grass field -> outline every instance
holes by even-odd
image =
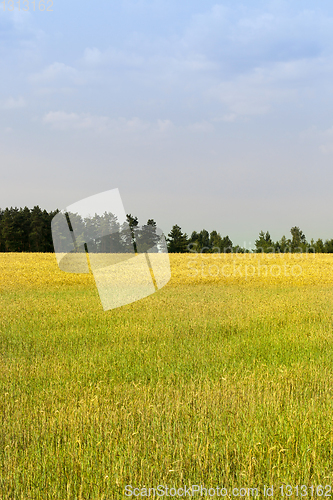
[[[170,255],[173,279],[162,290],[141,301],[106,312],[102,309],[92,275],[73,275],[60,272],[52,254],[0,254],[0,389],[0,499],[125,499],[125,485],[142,487],[203,485],[207,487],[246,488],[274,485],[277,497],[280,485],[331,485],[333,481],[333,255],[297,256],[221,256]]]

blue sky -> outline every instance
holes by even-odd
[[[308,238],[333,238],[332,191],[333,187],[333,6],[331,2],[287,1],[229,1],[219,2],[188,0],[137,0],[86,2],[53,0],[53,12],[34,11],[22,12],[16,6],[13,12],[0,10],[0,163],[1,167],[0,206],[40,206],[47,209],[63,208],[83,198],[108,189],[119,188],[126,211],[138,215],[142,223],[152,216],[166,233],[176,222],[189,233],[193,230],[215,229],[240,244],[252,245],[260,230],[269,230],[274,239],[278,239],[294,225],[299,225]]]

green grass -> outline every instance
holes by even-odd
[[[155,487],[159,485],[180,486],[192,484],[226,488],[289,484],[293,485],[330,484],[333,478],[333,341],[332,324],[333,290],[327,287],[257,287],[229,285],[170,285],[140,302],[103,313],[95,287],[73,287],[4,291],[1,296],[0,341],[0,499],[123,499],[125,485]]]

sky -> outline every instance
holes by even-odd
[[[82,199],[110,189],[119,188],[126,212],[137,216],[142,224],[152,217],[166,234],[175,223],[189,234],[194,230],[216,230],[236,243],[252,248],[260,230],[269,230],[274,241],[290,234],[290,227],[299,226],[308,239],[333,238],[333,24],[333,2],[324,0],[316,2],[306,0],[270,1],[127,0],[90,2],[57,0],[25,4],[7,0],[0,4],[0,207],[39,206],[48,210],[61,209]]]

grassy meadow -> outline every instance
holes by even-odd
[[[231,488],[291,485],[329,485],[333,483],[333,255],[237,256],[170,254],[172,279],[162,290],[138,302],[109,311],[103,311],[92,275],[68,274],[58,270],[54,254],[0,254],[0,500],[33,499],[125,499],[125,485],[144,487],[198,485]]]

